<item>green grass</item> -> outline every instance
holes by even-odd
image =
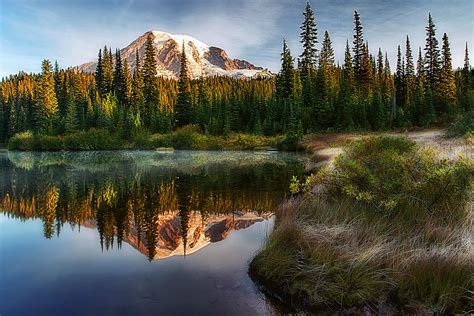
[[[135,135],[129,140],[125,140],[117,134],[108,131],[104,129],[92,129],[85,131],[80,131],[70,134],[54,136],[40,135],[36,135],[30,132],[24,132],[16,134],[9,140],[8,147],[9,150],[31,151],[90,150],[138,149],[154,149],[162,147],[170,147],[176,149],[221,150],[250,150],[261,147],[275,147],[280,148],[284,141],[284,136],[279,136],[271,137],[241,133],[233,133],[227,136],[216,136],[203,134],[197,126],[186,126],[177,130],[167,134],[151,134],[144,132]]]
[[[474,167],[472,159],[449,162],[438,159],[435,151],[422,149],[405,137],[373,137],[353,143],[335,162],[332,169],[325,169],[310,177],[300,188],[303,193],[283,204],[277,213],[275,230],[251,264],[250,271],[253,278],[300,310],[331,310],[382,304],[406,310],[444,313],[473,311],[474,307],[472,299],[474,268],[474,259],[470,243],[472,216],[471,204]]]

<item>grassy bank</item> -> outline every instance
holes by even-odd
[[[233,133],[227,136],[216,136],[203,134],[196,126],[186,126],[171,133],[165,134],[156,134],[142,133],[131,136],[128,139],[103,129],[99,130],[92,129],[87,131],[82,131],[64,135],[53,136],[39,135],[35,135],[30,132],[25,132],[14,135],[9,141],[8,146],[8,150],[33,151],[52,151],[69,150],[73,151],[84,150],[104,150],[127,149],[154,149],[162,147],[170,147],[176,149],[221,150],[250,150],[263,147],[269,147],[284,148],[285,140],[285,136],[280,136],[270,137],[250,134],[238,133]]]
[[[472,197],[474,161],[462,158],[454,162],[440,159],[434,150],[421,148],[408,138],[383,136],[364,139],[347,146],[331,167],[325,168],[304,180],[292,182],[291,189],[299,194],[282,205],[277,214],[275,229],[249,267],[251,276],[269,292],[279,297],[299,311],[341,311],[366,307],[379,314],[385,310],[437,313],[468,312],[474,309],[472,297],[473,290],[474,262],[471,242],[472,224]]]

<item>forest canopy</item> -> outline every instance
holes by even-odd
[[[435,24],[430,13],[426,29],[426,46],[413,50],[408,35],[404,44],[398,46],[397,64],[393,73],[386,54],[379,48],[373,51],[364,36],[362,19],[358,12],[354,12],[354,35],[351,41],[347,40],[343,65],[336,64],[330,34],[327,30],[319,39],[313,8],[308,4],[305,9],[300,38],[303,53],[295,60],[284,40],[281,56],[281,70],[274,78],[237,79],[226,77],[211,77],[192,80],[188,76],[187,57],[183,51],[181,55],[181,69],[178,81],[157,76],[155,53],[151,38],[147,40],[144,57],[140,64],[137,51],[136,69],[132,72],[126,60],[122,60],[119,49],[114,53],[106,46],[99,51],[96,73],[78,72],[75,68],[61,69],[56,62],[54,67],[49,60],[43,60],[41,74],[20,73],[1,80],[0,87],[0,142],[6,142],[17,133],[28,131],[43,135],[61,135],[92,129],[105,129],[125,139],[145,134],[166,133],[188,124],[197,125],[204,134],[227,136],[235,131],[267,136],[285,134],[288,143],[297,143],[303,134],[324,131],[384,130],[398,128],[445,126],[456,117],[472,111],[474,101],[473,82],[474,73],[469,63],[469,55],[466,43],[464,67],[453,70],[449,37],[444,33],[439,43]]]

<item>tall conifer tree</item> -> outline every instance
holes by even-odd
[[[311,6],[309,2],[307,2],[304,13],[304,19],[303,23],[301,27],[301,35],[300,33],[301,42],[303,45],[303,51],[300,56],[301,68],[303,76],[307,76],[310,71],[315,69],[316,65],[317,57],[317,51],[316,44],[318,43],[317,38],[317,30],[313,11]]]
[[[149,34],[146,41],[145,48],[144,63],[142,69],[143,86],[143,90],[144,104],[145,104],[143,116],[144,120],[146,126],[150,126],[156,114],[156,112],[159,106],[159,95],[157,83],[157,73],[155,55],[155,49],[153,45],[153,39],[151,34]]]
[[[446,110],[450,112],[453,110],[452,107],[456,100],[456,85],[452,65],[452,60],[449,41],[448,37],[445,32],[442,39],[443,43],[442,48],[442,58],[441,81],[441,87],[442,91],[441,95],[444,100],[447,104],[444,105],[448,108]]]
[[[281,60],[282,64],[280,73],[277,79],[277,89],[279,96],[284,99],[289,99],[293,91],[293,80],[294,78],[293,59],[291,55],[290,49],[289,49],[285,40],[283,40],[283,50],[281,54]]]
[[[354,13],[354,29],[353,52],[353,64],[354,72],[356,80],[360,82],[362,77],[364,57],[365,52],[365,48],[363,36],[363,28],[360,19],[360,14],[356,11]]]
[[[303,45],[303,50],[300,56],[300,67],[303,92],[303,101],[306,107],[312,106],[312,81],[315,73],[317,58],[317,51],[316,44],[318,43],[317,38],[317,30],[313,11],[309,2],[307,2],[304,13],[304,21],[300,28],[301,28],[300,40]]]
[[[102,79],[103,78],[102,74],[103,66],[102,49],[99,49],[97,67],[96,65],[95,79],[97,90],[99,93],[100,95],[102,92],[102,88],[103,84]]]
[[[409,38],[407,35],[406,42],[406,48],[405,57],[406,61],[405,68],[405,72],[406,94],[406,104],[409,105],[412,103],[413,99],[413,95],[415,87],[415,71],[412,51]]]
[[[53,133],[55,120],[57,119],[58,111],[58,105],[54,83],[54,76],[52,70],[52,66],[49,60],[44,60],[42,63],[42,71],[38,87],[38,92],[36,104],[36,123],[37,131],[47,134]]]
[[[187,60],[184,41],[183,41],[181,57],[180,68],[180,74],[178,84],[178,91],[176,104],[175,111],[176,122],[176,126],[179,127],[192,123],[193,117],[191,99],[190,84],[189,77]]]
[[[428,26],[426,28],[426,34],[425,59],[425,74],[431,89],[433,90],[436,82],[439,78],[440,68],[440,53],[438,45],[438,41],[436,38],[436,30],[435,25],[432,19],[431,14],[429,14],[428,22]]]

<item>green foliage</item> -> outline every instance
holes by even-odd
[[[170,133],[164,134],[151,134],[146,131],[135,132],[127,142],[120,134],[111,132],[106,129],[97,130],[93,129],[71,133],[64,136],[54,136],[35,134],[29,131],[16,134],[9,141],[8,146],[8,150],[32,151],[87,150],[103,150],[126,149],[132,148],[137,149],[155,149],[161,147],[180,149],[219,150],[225,149],[228,150],[250,150],[270,147],[275,148],[280,147],[284,140],[284,137],[269,137],[258,135],[239,133],[231,133],[228,137],[208,135],[203,134],[198,126],[194,125],[188,125]]]
[[[443,221],[457,220],[468,216],[464,207],[469,197],[469,184],[474,174],[474,166],[471,160],[460,160],[454,163],[438,159],[434,150],[418,148],[415,143],[407,138],[402,137],[380,136],[358,141],[349,147],[344,154],[336,158],[333,171],[329,173],[324,177],[320,176],[317,181],[325,183],[330,195],[336,199],[343,196],[365,206],[368,211],[373,212],[386,216],[415,220],[436,214],[436,220]]]
[[[178,84],[178,91],[175,110],[176,122],[176,126],[180,127],[191,124],[193,121],[193,116],[191,96],[187,60],[184,47],[185,46],[183,41],[183,48],[181,53],[180,74]]]
[[[65,150],[109,150],[126,148],[126,145],[122,139],[115,134],[113,134],[103,129],[99,130],[91,129],[87,131],[81,131],[68,135],[64,136],[63,141]]]
[[[225,137],[223,136],[216,136],[203,134],[198,126],[194,125],[188,125],[167,134],[159,134],[151,136],[151,141],[154,148],[163,147],[172,147],[176,149],[189,149],[212,150],[222,149],[231,150],[250,150],[263,147],[277,147],[282,143],[283,139],[282,137],[270,137],[239,133],[232,133]]]
[[[458,137],[466,135],[470,133],[474,133],[474,112],[470,112],[462,116],[450,126],[447,132],[447,136],[450,137]]]
[[[36,111],[35,124],[36,129],[44,133],[52,133],[54,129],[54,125],[57,118],[58,110],[58,103],[54,87],[54,79],[51,64],[49,60],[44,60],[42,63],[42,71],[38,88],[38,95],[35,107]]]
[[[18,133],[11,137],[8,143],[8,149],[11,150],[33,150],[34,146],[34,137],[32,132],[30,131],[26,131],[24,132]]]
[[[63,140],[62,138],[57,136],[43,135],[35,135],[34,138],[33,146],[32,150],[41,151],[59,151],[64,149],[64,145]]]
[[[106,150],[126,148],[126,144],[116,135],[110,133],[106,130],[98,130],[93,129],[86,131],[81,131],[69,134],[64,136],[34,135],[30,131],[17,134],[9,140],[8,147],[9,150],[33,151],[37,151],[84,150]]]

